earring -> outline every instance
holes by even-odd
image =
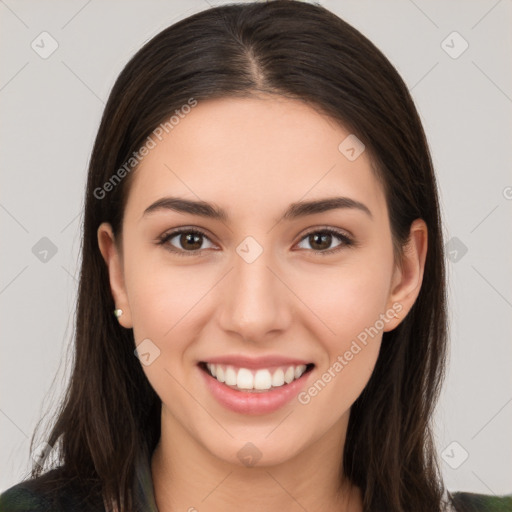
[[[114,310],[114,314],[118,319],[123,313],[124,312],[120,309],[116,309]]]

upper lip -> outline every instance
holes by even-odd
[[[201,361],[205,363],[230,365],[241,368],[253,369],[273,367],[274,366],[295,366],[313,364],[309,361],[284,356],[274,355],[270,355],[257,358],[239,355],[225,355],[216,357],[209,358]]]

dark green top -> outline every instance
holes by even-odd
[[[105,512],[105,508],[100,498],[85,486],[82,487],[71,483],[57,493],[57,503],[50,503],[48,494],[41,491],[41,484],[48,483],[59,471],[58,467],[37,478],[18,483],[0,495],[0,512]],[[448,493],[453,503],[452,510],[456,512],[512,512],[512,495],[504,496],[496,496],[477,494],[465,492]],[[134,484],[134,496],[135,502],[134,512],[158,512],[154,496],[150,466],[150,458],[143,455],[136,466],[136,474]]]

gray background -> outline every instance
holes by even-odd
[[[38,419],[49,405],[54,411],[68,375],[78,271],[81,215],[87,164],[104,104],[113,82],[129,58],[148,39],[177,20],[209,7],[205,1],[0,1],[1,74],[0,81],[2,187],[0,194],[1,249],[0,282],[1,339],[0,456],[2,463],[0,491],[16,483],[28,468],[30,437]],[[512,63],[511,0],[467,1],[355,1],[327,0],[320,3],[362,31],[387,55],[410,87],[425,126],[438,176],[448,252],[451,346],[450,367],[436,418],[436,434],[443,472],[449,489],[501,494],[512,493],[512,442],[509,433],[512,422],[511,356],[512,308],[511,228],[512,192],[511,159]],[[50,49],[50,40],[39,34],[46,31],[58,42],[58,49],[45,60],[31,48],[31,44]],[[465,40],[470,46],[460,55]]]

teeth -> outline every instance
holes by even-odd
[[[219,365],[218,365],[216,369],[216,379],[220,381],[221,382],[225,382],[225,376],[223,368]]]
[[[274,373],[272,377],[272,386],[275,387],[279,387],[283,385],[285,381],[284,380],[284,374],[283,370],[279,367]]]
[[[290,366],[286,371],[284,375],[284,379],[287,384],[291,383],[294,379],[295,375],[295,371],[294,367]]]
[[[238,388],[243,389],[254,389],[254,378],[250,370],[244,368],[240,368],[237,375],[237,380],[236,384]]]
[[[227,367],[225,374],[225,382],[227,385],[236,386],[237,384],[237,374],[234,369],[233,367]],[[214,365],[212,366],[216,366],[218,365]]]
[[[250,370],[246,368],[236,368],[219,364],[215,364],[207,363],[206,365],[212,376],[216,378],[218,381],[237,388],[241,390],[257,390],[261,391],[283,386],[290,383],[294,380],[300,378],[304,373],[306,369],[306,365],[302,365],[282,367],[272,370],[266,369]]]
[[[272,384],[272,379],[270,371],[266,369],[261,369],[256,372],[254,379],[254,389],[261,390],[267,390],[271,388]]]

